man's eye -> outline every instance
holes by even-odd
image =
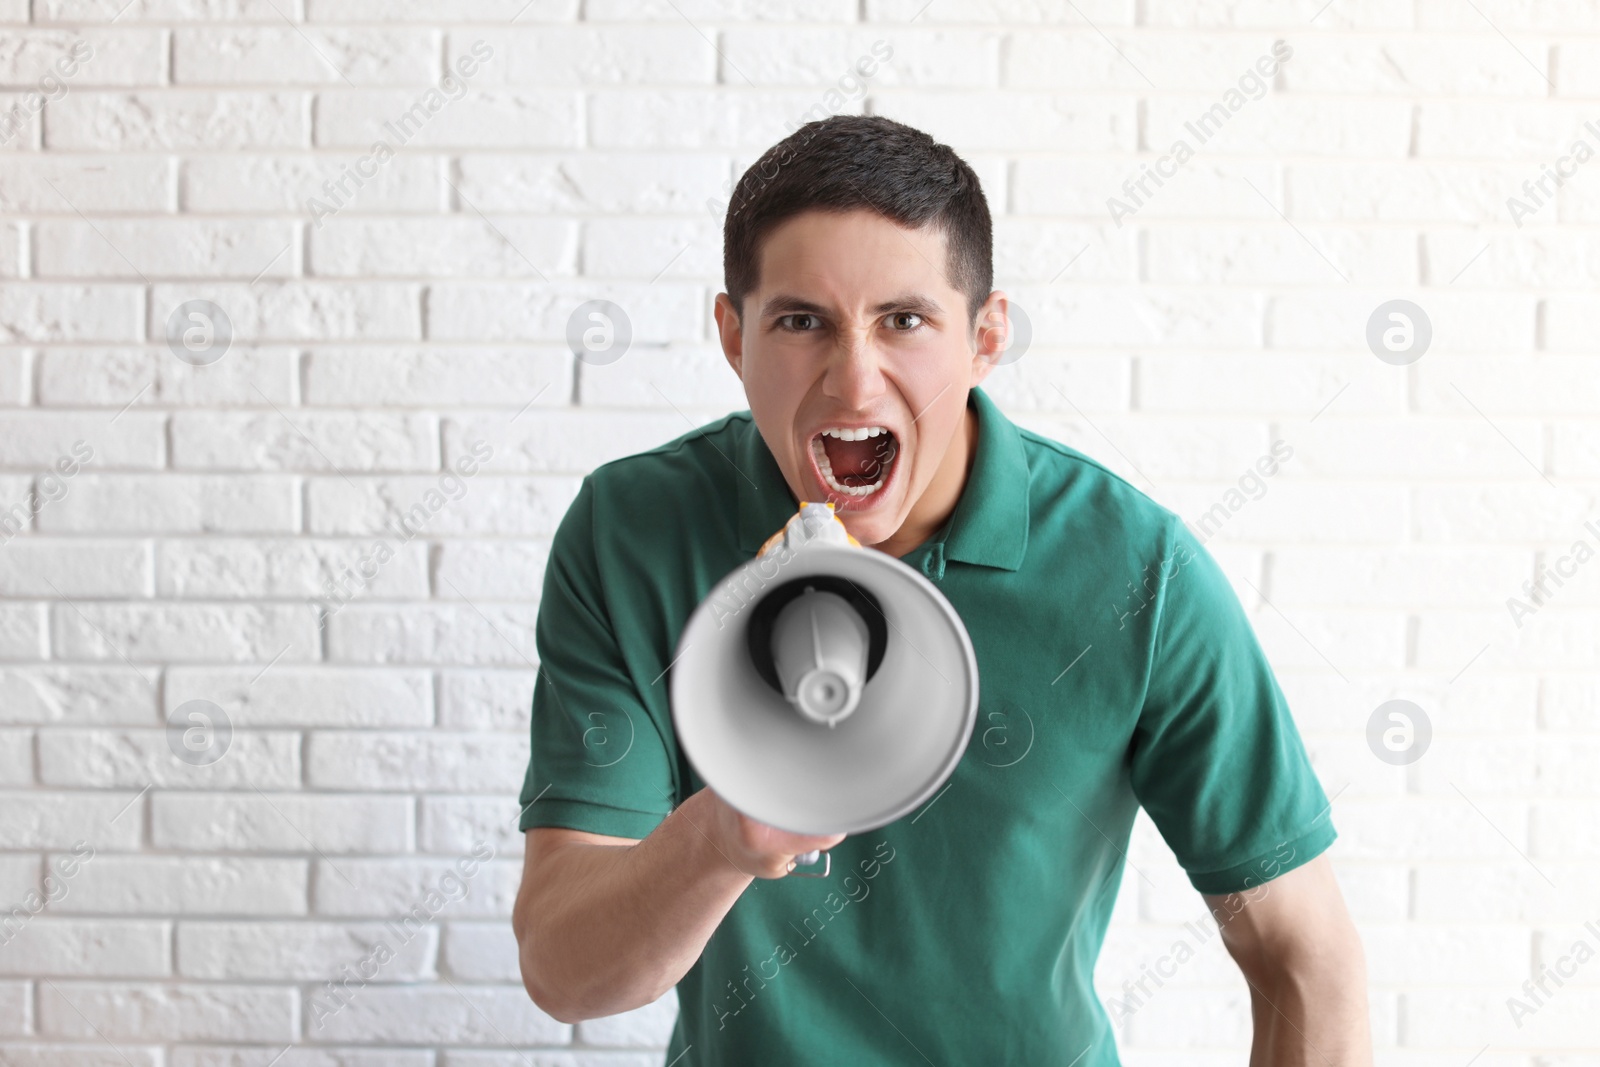
[[[904,332],[908,332],[919,328],[923,323],[923,319],[919,314],[907,312],[889,314],[886,320],[893,330]]]
[[[797,313],[780,317],[778,323],[782,328],[801,332],[808,332],[818,327],[819,323],[816,316],[808,313]]]

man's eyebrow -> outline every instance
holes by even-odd
[[[905,293],[879,303],[872,310],[876,316],[893,312],[904,312],[936,316],[943,313],[942,305],[930,298],[916,293]],[[780,314],[803,313],[825,315],[828,310],[821,305],[792,294],[779,293],[770,298],[762,307],[762,318]]]

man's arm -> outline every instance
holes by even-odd
[[[521,973],[531,999],[559,1022],[573,1023],[646,1005],[660,997],[691,968],[722,919],[754,878],[783,878],[794,855],[838,845],[844,835],[816,837],[791,834],[747,819],[706,788],[692,795],[641,841],[557,828],[532,828],[525,833],[525,868],[512,916]]]
[[[1204,897],[1220,925],[1222,941],[1250,984],[1253,1022],[1252,1067],[1369,1067],[1372,1062],[1364,953],[1358,933],[1348,913],[1326,854],[1265,883],[1241,893]]]

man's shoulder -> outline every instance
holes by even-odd
[[[1018,426],[1030,470],[1031,502],[1035,512],[1030,525],[1067,530],[1091,529],[1098,537],[1115,536],[1137,540],[1161,541],[1175,525],[1180,529],[1185,526],[1173,511],[1161,504],[1124,477],[1087,454],[1043,434]]]
[[[737,464],[748,434],[755,432],[751,414],[747,409],[730,413],[686,432],[676,438],[649,449],[613,459],[598,465],[586,476],[593,490],[603,496],[623,494],[637,502],[642,496],[666,499],[681,498],[685,494],[701,494],[708,483],[732,485],[738,479]]]

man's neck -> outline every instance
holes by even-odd
[[[902,557],[934,536],[949,519],[960,499],[974,462],[978,437],[977,414],[969,402],[933,479],[896,533],[882,542],[869,546],[897,558]]]

